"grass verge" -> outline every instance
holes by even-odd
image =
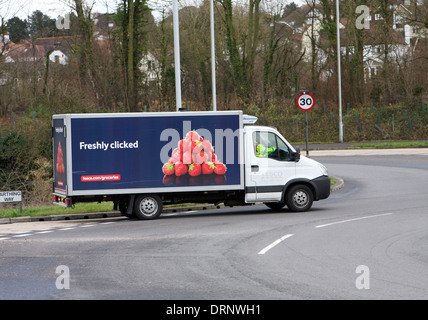
[[[390,142],[370,143],[362,143],[352,144],[352,147],[361,148],[406,148],[413,147],[417,148],[424,147],[428,147],[428,142],[423,142],[416,141],[412,142]]]

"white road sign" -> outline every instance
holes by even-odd
[[[0,190],[0,203],[19,202],[23,201],[22,200],[22,192],[20,191],[5,191],[1,192]]]
[[[297,101],[297,105],[300,109],[304,111],[308,111],[313,108],[314,104],[314,99],[312,95],[308,93],[306,93],[298,96]]]

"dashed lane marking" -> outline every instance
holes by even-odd
[[[10,235],[5,235],[4,237],[0,237],[0,241],[5,240],[9,240],[13,238],[29,237],[30,236],[38,234],[45,234],[54,232],[59,231],[64,231],[73,230],[77,228],[86,228],[93,227],[99,225],[107,225],[115,223],[118,223],[115,221],[110,221],[112,222],[89,223],[77,226],[70,226],[58,228],[51,228],[41,229],[37,230],[27,231],[23,233]]]
[[[260,251],[258,253],[259,255],[263,255],[264,254],[283,241],[288,238],[294,235],[292,234],[287,234],[276,240],[264,248]]]
[[[359,220],[372,218],[384,216],[391,215],[394,213],[384,213],[386,214],[382,214],[367,216],[361,217],[345,220],[343,220],[326,224],[315,226],[315,228],[321,228],[333,225],[345,223]]]

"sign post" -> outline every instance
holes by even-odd
[[[0,203],[5,203],[20,202],[20,213],[22,213],[22,192],[20,191],[3,191],[5,192],[0,191]]]
[[[309,157],[308,136],[308,114],[307,112],[313,108],[314,104],[314,100],[313,95],[309,94],[309,90],[301,90],[298,97],[297,98],[296,102],[298,107],[303,111],[305,111],[305,116],[306,136],[306,156]]]

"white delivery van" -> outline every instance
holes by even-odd
[[[286,206],[292,211],[305,211],[310,209],[314,201],[325,199],[330,195],[330,181],[326,168],[321,164],[300,154],[275,128],[255,125],[257,118],[245,115],[240,111],[202,112],[75,114],[53,115],[53,140],[54,170],[53,203],[69,207],[78,202],[103,201],[113,201],[124,215],[145,219],[156,219],[162,212],[163,205],[188,202],[199,203],[223,203],[227,205],[246,205],[260,203],[277,210]]]

